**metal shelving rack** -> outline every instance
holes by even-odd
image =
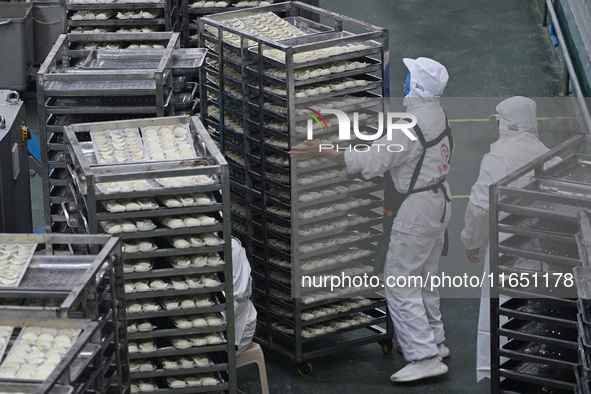
[[[82,235],[48,234],[39,235],[27,234],[1,234],[0,244],[19,244],[34,245],[41,250],[34,254],[18,287],[0,287],[0,325],[17,326],[80,328],[87,330],[75,346],[77,350],[72,350],[45,382],[35,384],[18,391],[45,393],[57,383],[72,386],[70,392],[84,392],[88,391],[129,393],[129,365],[127,347],[123,345],[127,342],[125,300],[120,240],[106,235],[86,236]],[[0,379],[0,386],[13,384]]]
[[[105,29],[104,33],[123,30],[149,28],[154,32],[165,31],[180,31],[180,17],[181,7],[180,0],[165,0],[134,2],[117,1],[100,3],[96,2],[61,0],[62,8],[65,12],[64,19],[66,21],[64,33],[73,32],[78,32],[78,29]],[[82,13],[105,14],[101,19],[92,18],[92,15],[83,17],[79,14]],[[140,11],[150,11],[156,13],[153,17],[145,18],[141,17]],[[138,15],[126,17],[125,14],[130,12]],[[75,15],[80,16],[78,19]]]
[[[301,268],[312,260],[329,256],[343,250],[328,241],[346,233],[343,227],[300,235],[311,226],[364,216],[365,224],[355,226],[357,236],[363,229],[369,233],[369,239],[353,241],[345,248],[361,248],[365,243],[368,254],[341,264],[338,268],[374,269],[363,264],[371,260],[374,246],[370,245],[380,234],[374,227],[381,222],[374,211],[382,202],[374,193],[381,190],[381,182],[376,180],[362,185],[331,162],[312,163],[306,168],[289,159],[288,148],[304,140],[307,115],[300,110],[308,106],[324,106],[327,100],[335,100],[336,108],[376,115],[375,108],[384,108],[382,97],[388,97],[388,32],[384,29],[298,2],[289,2],[214,15],[199,19],[199,46],[209,48],[207,66],[201,69],[201,117],[228,160],[230,171],[234,235],[243,241],[253,267],[255,303],[259,312],[257,341],[300,364],[299,371],[303,376],[311,373],[310,359],[359,345],[375,342],[382,343],[384,351],[390,351],[392,332],[384,300],[373,293],[374,301],[365,299],[351,309],[340,309],[336,298],[318,296],[314,299],[297,289],[302,275],[335,273],[335,267]],[[299,32],[299,37],[276,41],[267,36],[231,26],[228,22],[265,15],[271,18],[264,28],[271,28],[279,23],[277,18]],[[363,207],[305,217],[304,211],[367,196]],[[335,67],[336,72],[306,79],[296,77],[296,72],[324,68]],[[301,194],[334,189],[339,186],[344,187],[341,194],[330,193],[311,201],[302,201]],[[359,313],[365,318],[363,324],[334,328],[332,324]],[[339,52],[320,58],[301,61],[302,54],[337,48]],[[333,28],[302,17],[303,12],[315,18],[326,17]],[[323,92],[314,96],[303,94],[302,89],[323,86]],[[349,70],[337,68],[355,61],[363,66]],[[347,80],[349,85],[326,91],[326,87]],[[317,130],[315,136],[335,139],[335,135]],[[333,178],[317,179],[312,177],[332,171]],[[267,50],[275,50],[283,60],[269,57]],[[328,247],[314,247],[318,241],[326,241]],[[356,294],[341,296],[357,303],[362,299],[351,300]],[[318,333],[319,325],[327,327],[329,331]],[[284,111],[274,110],[269,104],[282,107]],[[362,32],[354,35],[347,28]],[[321,315],[328,305],[330,313]],[[356,79],[364,83],[351,85]],[[349,333],[348,339],[343,338],[344,331]]]
[[[105,231],[100,223],[107,221],[152,219],[158,226],[151,230],[119,234],[123,243],[147,239],[158,247],[154,251],[123,252],[123,264],[131,264],[139,259],[151,261],[152,269],[144,272],[127,272],[124,276],[126,283],[161,280],[168,284],[167,288],[138,292],[127,292],[126,299],[128,304],[156,303],[156,310],[128,310],[128,324],[149,322],[154,330],[129,333],[129,341],[137,343],[153,340],[156,347],[149,351],[129,354],[132,363],[151,363],[153,368],[131,372],[132,384],[136,379],[154,380],[158,386],[156,392],[177,393],[201,392],[222,390],[234,393],[236,389],[231,250],[231,236],[229,198],[229,181],[227,165],[198,118],[185,116],[126,121],[93,123],[68,126],[65,131],[69,155],[73,161],[68,165],[69,182],[73,187],[78,208],[78,231],[84,233],[97,233]],[[112,165],[97,165],[89,135],[90,131],[169,125],[182,124],[190,128],[198,159],[146,162]],[[210,205],[176,207],[169,207],[162,203],[150,210],[114,213],[107,210],[103,203],[110,200],[129,201],[144,197],[158,202],[167,196],[187,195],[192,193],[205,193],[213,199]],[[98,185],[110,182],[122,182],[168,178],[180,179],[194,176],[210,176],[217,182],[209,184],[167,187],[154,183],[149,190],[106,194]],[[162,225],[160,219],[184,215],[196,215],[207,214],[217,219],[217,223],[205,226],[172,229]],[[203,374],[213,374],[220,383],[215,386],[170,388],[165,379]],[[192,246],[185,248],[176,248],[167,240],[173,236],[198,237],[205,234],[216,234],[223,242],[217,245]],[[214,313],[222,318],[221,322],[212,326],[179,328],[173,319]],[[175,265],[174,257],[192,258],[215,254],[223,260],[223,264],[181,268]],[[185,348],[175,344],[176,339],[208,334],[214,334],[223,337],[223,343],[201,346],[196,345]],[[219,282],[215,287],[175,288],[173,282],[200,275],[215,277]],[[168,369],[164,367],[164,358],[186,359],[197,356],[209,356],[209,364],[184,368]],[[177,297],[179,303],[205,294],[211,302],[209,306],[192,305],[186,308],[167,309],[166,300]]]
[[[42,164],[46,170],[43,174],[44,205],[46,232],[58,232],[67,231],[64,204],[68,203],[65,176],[65,147],[63,137],[63,127],[69,124],[113,120],[172,115],[173,107],[171,103],[173,91],[172,60],[173,50],[180,48],[179,33],[129,33],[71,34],[61,35],[38,72],[37,81],[38,110],[40,122]],[[86,60],[92,61],[94,56],[100,56],[102,51],[88,49],[87,44],[95,42],[110,43],[126,47],[135,42],[157,43],[165,48],[159,52],[153,49],[115,50],[123,56],[130,53],[140,56],[157,56],[160,60],[151,68],[140,69],[142,61],[128,62],[114,69],[100,69],[100,61],[98,67],[78,67]]]
[[[573,368],[578,362],[576,287],[572,271],[580,262],[576,241],[579,210],[591,210],[591,180],[588,169],[590,161],[588,136],[578,135],[563,143],[531,163],[491,186],[490,199],[490,256],[492,277],[491,300],[491,354],[492,392],[530,392],[535,389],[564,393],[574,391],[576,382]],[[511,187],[511,182],[531,172],[535,173],[535,180],[522,188]],[[564,157],[562,161],[549,168],[544,167],[553,157]],[[500,337],[506,337],[508,342],[500,346]],[[506,316],[509,320],[501,325],[500,316]],[[499,302],[499,296],[512,298]],[[500,364],[501,356],[509,359]]]

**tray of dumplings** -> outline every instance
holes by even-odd
[[[321,64],[314,66],[299,68],[294,71],[294,86],[298,86],[321,82],[325,82],[330,79],[343,78],[362,74],[366,74],[376,72],[380,70],[381,64],[379,60],[369,57],[363,57],[355,60]],[[284,86],[287,82],[287,74],[284,68],[271,67],[264,70],[264,80],[270,82]],[[248,69],[253,75],[258,76],[258,69],[249,66]]]
[[[241,44],[241,35],[248,35],[257,39],[261,39],[273,41],[277,41],[307,35],[305,33],[277,15],[271,12],[257,14],[225,19],[221,23],[224,27],[234,29],[239,35],[225,30],[222,34],[222,39],[224,43],[239,49]],[[218,29],[210,25],[206,24],[206,29],[212,36],[212,42],[217,42],[218,33]],[[257,43],[249,39],[247,45],[254,45]]]
[[[195,186],[211,186],[219,184],[219,178],[215,175],[194,175],[196,176],[174,177],[147,179],[138,179],[125,181],[105,182],[96,183],[95,185],[98,192],[107,195],[122,193],[139,192],[145,192],[155,190],[161,190],[164,188],[181,188]],[[86,182],[80,179],[80,176],[75,176],[74,178],[80,189],[83,194],[87,194]],[[124,196],[122,199],[126,199]]]
[[[0,378],[31,381],[43,381],[50,375],[74,343],[81,331],[77,329],[64,329],[29,327],[23,327],[9,352],[0,366]]]
[[[219,359],[214,353],[210,355],[208,354],[182,355],[182,356],[159,358],[157,361],[163,370],[170,371],[177,371],[183,369],[193,369],[197,368],[202,369],[210,369],[210,367],[214,367],[215,363],[212,359]]]
[[[147,279],[134,279],[125,281],[124,288],[128,298],[139,298],[131,295],[135,293],[168,292],[176,293],[183,290],[206,289],[216,289],[224,284],[218,278],[216,274],[191,274],[186,275],[161,279],[157,278]],[[166,294],[160,294],[160,296],[166,296]]]
[[[17,287],[21,281],[30,263],[36,248],[37,244],[0,244],[0,287]]]
[[[143,141],[146,148],[146,152],[149,160],[173,160],[198,158],[191,134],[186,124],[179,123],[174,125],[150,126],[141,127]]]
[[[98,164],[109,164],[131,162],[140,162],[145,161],[146,157],[143,144],[141,142],[139,132],[137,128],[128,128],[121,130],[113,130],[95,131],[89,132]]]
[[[525,253],[529,255],[538,257],[545,260],[557,262],[578,264],[579,255],[577,245],[565,242],[560,242],[539,237],[533,237],[517,235],[512,236],[506,240],[500,243],[502,250]]]
[[[323,256],[304,259],[300,261],[300,270],[306,274],[312,274],[339,267],[346,267],[360,263],[365,263],[371,260],[374,254],[373,249],[358,247],[339,251],[329,256]]]
[[[382,203],[380,198],[371,195],[366,198],[350,197],[329,202],[321,206],[305,207],[300,208],[297,213],[298,217],[298,223],[300,226],[314,224],[318,222],[337,218],[349,214],[357,213],[362,215],[371,209],[378,207],[378,203]],[[279,224],[290,226],[291,220],[291,208],[277,204],[266,206],[267,213]],[[256,206],[252,208],[259,210]]]
[[[205,392],[210,388],[216,392],[220,389],[227,389],[227,384],[218,373],[199,373],[185,376],[178,376],[162,378],[155,378],[147,377],[132,379],[130,383],[132,393],[157,392],[167,392],[185,389],[185,390],[198,389],[198,392]],[[151,376],[151,374],[142,374],[142,376]],[[160,375],[153,374],[156,377]]]
[[[131,212],[157,210],[159,206],[154,199],[146,197],[146,198],[125,199],[113,200],[105,200],[101,202],[106,211],[110,213],[118,213]]]
[[[206,254],[198,254],[190,255],[174,256],[168,257],[170,264],[176,269],[199,268],[203,268],[207,267],[211,268],[220,267],[225,264],[223,260],[218,253],[208,253]]]
[[[297,68],[316,65],[328,62],[336,62],[373,55],[381,51],[381,45],[377,42],[372,40],[341,44],[335,43],[330,43],[331,40],[337,40],[354,37],[354,34],[349,32],[337,32],[333,31],[306,36],[295,37],[282,40],[281,44],[288,47],[298,47],[296,46],[322,42],[330,42],[324,47],[309,51],[294,53],[293,58],[294,66]],[[268,48],[263,50],[263,56],[264,60],[275,67],[286,68],[286,56],[287,52],[285,50]],[[258,47],[250,47],[249,51],[256,59],[258,56]]]
[[[215,233],[203,233],[203,234],[176,236],[166,237],[167,242],[174,248],[178,249],[201,248],[213,247],[212,248],[218,247],[224,244],[224,240]]]
[[[374,324],[376,319],[362,313],[358,313],[350,316],[345,316],[332,320],[325,321],[321,323],[313,323],[303,328],[301,333],[304,342],[318,338],[328,334],[340,331],[345,331],[367,325]],[[272,323],[272,328],[283,334],[290,336],[294,335],[293,329],[290,328],[283,324],[278,322]]]
[[[166,49],[155,49],[153,47],[151,51],[130,49],[120,50],[97,49],[90,52],[81,67],[86,69],[105,70],[126,70],[127,73],[131,70],[157,70],[160,63],[166,53]],[[176,71],[192,71],[201,66],[208,49],[198,48],[177,49],[172,52],[171,68]]]
[[[365,75],[361,78],[357,78],[351,77],[313,83],[295,88],[294,97],[297,103],[305,103],[339,95],[344,95],[364,91],[369,91],[381,87],[381,78]],[[283,104],[287,103],[289,98],[285,87],[274,84],[266,84],[264,87],[264,96]],[[251,89],[256,93],[260,93],[258,87],[251,85]]]
[[[305,259],[314,257],[324,255],[330,252],[341,252],[353,246],[358,246],[367,248],[372,246],[372,243],[382,234],[376,230],[371,229],[365,232],[357,231],[351,231],[343,232],[338,235],[329,236],[321,239],[317,239],[307,242],[303,242],[299,244],[298,250],[300,254],[300,258]],[[293,253],[291,242],[269,237],[268,244],[272,249],[285,253]]]
[[[331,219],[307,225],[302,225],[297,229],[297,233],[301,242],[305,242],[324,237],[339,234],[348,229],[362,230],[381,223],[377,221],[381,218],[381,215],[370,211],[365,214],[353,215]],[[292,234],[291,227],[268,220],[266,226],[269,233],[280,239],[289,239]],[[255,222],[255,225],[262,227],[261,225]]]
[[[165,227],[172,230],[176,229],[213,226],[219,223],[218,219],[214,216],[203,214],[185,214],[187,215],[159,217],[157,220],[160,224]]]
[[[179,296],[163,297],[158,300],[163,310],[172,312],[182,310],[188,313],[192,310],[196,309],[207,312],[218,312],[224,310],[224,304],[225,300],[222,294],[212,293],[203,293],[201,294],[192,294],[184,296]]]
[[[210,388],[214,390],[218,390],[226,385],[224,380],[219,373],[196,373],[198,374],[182,375],[169,377],[165,378],[166,386],[174,390],[187,389],[202,387],[201,391]]]
[[[220,1],[206,0],[196,0],[189,4],[190,9],[199,11],[208,14],[214,11],[213,9],[225,8],[233,4],[237,0],[224,0]],[[223,10],[215,10],[216,12],[220,12]]]

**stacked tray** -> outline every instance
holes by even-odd
[[[263,6],[267,6],[275,2],[275,0],[269,0],[265,1],[259,0],[250,1],[236,0],[223,0],[219,1],[201,0],[182,0],[181,27],[183,35],[183,45],[186,47],[194,47],[198,46],[198,22],[199,18],[209,15],[235,10],[242,10],[255,7]]]
[[[310,275],[317,279],[323,275],[371,275],[373,251],[380,232],[373,228],[380,223],[380,215],[374,212],[383,202],[374,194],[382,190],[381,179],[368,181],[350,176],[345,169],[332,162],[320,160],[297,161],[289,159],[289,149],[306,139],[309,115],[304,107],[316,106],[359,112],[359,125],[365,129],[389,92],[386,86],[388,55],[387,31],[300,3],[284,3],[274,5],[204,17],[199,20],[199,46],[209,48],[206,64],[202,69],[201,112],[204,123],[228,160],[233,201],[231,205],[234,235],[241,239],[253,266],[254,290],[259,319],[258,340],[298,363],[348,347],[379,341],[387,343],[392,334],[391,329],[379,327],[386,324],[385,303],[379,300],[333,313],[318,312],[318,317],[305,322],[302,318],[313,316],[323,304],[330,312],[337,299],[324,296],[330,288],[300,289],[303,276]],[[334,290],[337,297],[347,299],[377,297],[374,292],[349,292],[345,287]],[[330,142],[336,141],[336,133],[314,127],[314,136]],[[322,25],[299,15],[307,12],[328,17],[333,23]],[[312,46],[319,53],[317,58],[299,62],[300,54]],[[268,56],[269,47],[281,53],[283,61]],[[341,29],[360,28],[364,33],[354,34]],[[309,369],[304,363],[299,371],[305,375]],[[354,334],[344,339],[343,332]],[[331,258],[339,254],[339,262]],[[281,313],[285,308],[292,313]]]
[[[66,217],[70,210],[75,210],[65,183],[65,147],[63,135],[63,127],[70,124],[112,120],[131,119],[187,113],[191,116],[197,104],[195,97],[197,85],[191,79],[203,60],[206,51],[198,49],[180,49],[180,33],[163,33],[123,33],[81,34],[71,33],[60,37],[38,73],[38,98],[45,104],[40,107],[41,118],[47,120],[41,124],[43,165],[50,169],[50,175],[44,178],[44,197],[47,231],[67,231]],[[93,7],[87,4],[79,7]]]
[[[233,321],[233,303],[230,296],[232,285],[230,231],[229,181],[226,163],[197,117],[179,116],[132,121],[93,123],[66,127],[67,146],[73,162],[68,169],[69,183],[74,190],[78,207],[79,232],[117,234],[122,243],[132,390],[178,392],[232,391],[235,386],[235,367]],[[138,133],[146,154],[144,160],[116,163],[100,163],[92,139],[106,130],[106,134],[118,130],[131,135]],[[164,155],[159,157],[155,145],[163,149]],[[172,158],[168,153],[176,153],[181,156]],[[190,149],[183,147],[189,141]]]
[[[84,392],[88,387],[100,393],[109,391],[126,392],[129,388],[129,370],[127,349],[124,345],[127,340],[123,280],[119,240],[105,236],[77,236],[58,234],[36,235],[15,235],[5,234],[0,237],[2,248],[0,260],[6,257],[5,249],[12,252],[2,264],[9,268],[11,262],[22,263],[21,257],[26,258],[17,283],[0,286],[0,325],[14,326],[47,327],[47,334],[41,339],[41,329],[34,330],[36,335],[25,335],[24,329],[9,330],[0,342],[0,353],[8,345],[11,333],[20,335],[12,345],[9,355],[0,366],[0,384],[4,385],[9,380],[18,380],[18,386],[35,387],[39,385],[50,387],[56,384],[64,384],[73,387],[63,388],[55,392]],[[60,339],[63,346],[73,344],[75,330],[77,335],[92,319],[92,333],[81,335],[86,337],[74,352],[51,351],[53,338],[62,333],[72,340]],[[29,354],[23,359],[18,357],[15,349],[19,343],[34,345],[32,340],[44,340],[36,345],[45,350],[42,354]],[[32,378],[30,367],[26,361],[45,367],[35,369]],[[64,378],[66,369],[70,371],[71,381]],[[53,353],[63,356],[59,359],[54,358]],[[31,361],[37,356],[39,363]],[[14,361],[9,359],[14,352]]]
[[[498,329],[491,337],[493,350],[492,359],[492,390],[506,392],[526,392],[508,389],[514,384],[517,388],[521,382],[533,384],[546,390],[574,390],[577,384],[575,368],[580,362],[579,352],[584,348],[584,339],[581,335],[581,328],[584,323],[576,302],[577,288],[573,268],[580,269],[581,261],[577,241],[579,230],[578,210],[590,211],[591,182],[582,175],[590,156],[579,153],[568,155],[570,151],[584,152],[579,147],[585,144],[585,136],[577,136],[554,149],[548,155],[517,171],[501,183],[495,184],[491,193],[496,221],[491,224],[492,239],[498,242],[491,245],[491,271],[495,279],[491,293],[491,316]],[[520,189],[507,186],[516,179],[535,172],[535,180]],[[552,167],[548,163],[552,158],[566,153],[568,157]],[[507,316],[507,322],[501,325],[499,316]],[[507,342],[500,347],[500,337],[507,337]],[[499,365],[500,357],[508,357],[507,361]],[[499,301],[498,296],[512,298]]]

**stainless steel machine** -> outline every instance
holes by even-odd
[[[28,153],[27,141],[30,136],[25,124],[25,107],[17,92],[6,90],[0,90],[0,233],[32,233],[32,219],[29,176]]]

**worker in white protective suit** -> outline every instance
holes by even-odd
[[[498,120],[499,130],[499,139],[490,146],[490,152],[485,155],[481,162],[479,177],[472,188],[465,214],[465,226],[461,234],[461,238],[466,248],[466,254],[469,260],[474,263],[481,262],[477,255],[484,245],[484,269],[487,274],[482,287],[479,316],[477,343],[477,381],[490,376],[490,288],[488,275],[489,271],[489,244],[488,240],[489,222],[489,186],[534,160],[549,150],[538,138],[536,112],[536,103],[529,98],[517,96],[504,100],[496,106],[497,114],[493,116]],[[533,180],[533,172],[527,174],[513,182],[511,186],[517,188],[521,188]],[[555,159],[547,164],[552,165],[559,159]],[[499,238],[500,243],[505,239]]]
[[[252,287],[251,268],[244,249],[239,240],[232,238],[232,257],[233,273],[234,301],[235,341],[237,348],[236,355],[241,354],[249,345],[255,333],[257,312],[251,300],[249,299],[252,293]]]
[[[409,129],[418,140],[413,141],[401,132],[393,133],[391,141],[384,136],[373,143],[368,152],[358,152],[353,149],[342,152],[324,149],[319,152],[319,144],[307,140],[305,145],[292,148],[291,155],[297,159],[324,157],[345,165],[350,173],[359,173],[368,180],[383,174],[385,180],[384,203],[384,235],[378,246],[375,261],[385,263],[383,270],[385,278],[437,275],[439,258],[444,248],[446,228],[451,216],[450,189],[445,179],[450,170],[449,163],[453,147],[451,132],[446,116],[440,105],[440,98],[448,81],[448,74],[445,67],[432,59],[424,58],[411,59],[405,58],[404,62],[409,71],[406,82],[404,104],[408,113],[416,116],[417,125]],[[408,364],[389,378],[394,382],[407,382],[445,374],[449,369],[441,360],[449,355],[449,349],[444,345],[445,335],[439,306],[440,302],[438,291],[422,287],[396,287],[385,286],[387,302],[401,350]],[[403,151],[394,153],[384,149],[379,149],[379,145],[399,144],[405,147]]]

